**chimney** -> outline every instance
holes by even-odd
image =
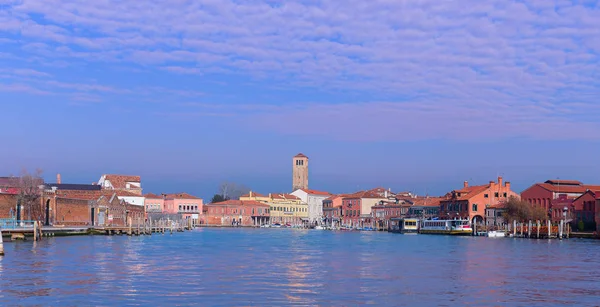
[[[498,185],[501,186],[503,185],[503,180],[502,176],[498,176]]]
[[[57,174],[56,178],[57,184],[61,184],[61,174]]]
[[[511,184],[508,180],[505,184],[507,191],[510,191],[511,185]]]
[[[464,188],[468,188],[469,184],[468,186],[468,181],[464,181]]]
[[[249,196],[250,198],[253,197],[253,192],[251,191],[249,191]]]

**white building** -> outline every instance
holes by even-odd
[[[298,189],[290,194],[299,198],[308,205],[308,216],[310,224],[316,222],[320,224],[322,222],[323,214],[323,200],[329,198],[332,194],[325,192],[307,189]]]

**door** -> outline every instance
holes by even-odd
[[[105,224],[105,212],[101,211],[98,214],[98,226],[104,226]]]
[[[94,221],[95,223],[95,208],[91,208],[91,226],[95,226]]]
[[[45,226],[49,226],[50,224],[50,200],[48,200],[46,201],[45,216]]]

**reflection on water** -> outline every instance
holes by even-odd
[[[515,306],[594,305],[600,302],[600,283],[595,282],[600,274],[600,244],[595,241],[573,240],[555,241],[414,235],[410,236],[370,232],[338,232],[280,229],[201,229],[174,235],[51,238],[35,243],[27,242],[5,243],[6,256],[0,259],[0,305],[40,306],[69,305],[118,306],[131,305],[226,306],[333,305],[337,306],[368,305]]]

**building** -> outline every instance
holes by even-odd
[[[206,204],[204,210],[206,217],[206,223],[210,226],[259,226],[269,224],[269,205],[253,200],[229,200],[221,202]]]
[[[500,207],[511,197],[515,197],[519,198],[518,194],[512,191],[510,182],[503,182],[503,177],[498,177],[497,182],[491,181],[487,185],[470,186],[466,180],[462,188],[449,193],[447,199],[440,201],[440,218],[445,219],[468,219],[473,222],[482,223],[487,223],[485,209],[493,207]]]
[[[548,213],[548,217],[556,222],[564,218],[563,213],[564,209],[567,208],[567,219],[571,221],[572,227],[577,227],[578,221],[583,221],[585,225],[585,230],[595,230],[595,219],[597,206],[593,203],[600,191],[600,185],[588,185],[575,180],[548,180],[542,183],[536,183],[522,192],[521,198],[533,205],[541,207]]]
[[[308,205],[305,203],[298,197],[294,195],[281,193],[272,193],[265,195],[250,191],[249,193],[241,196],[239,200],[246,201],[257,201],[269,205],[269,215],[271,223],[275,223],[295,225],[307,225],[309,221],[308,216]]]
[[[152,193],[148,193],[144,195],[145,201],[145,209],[147,214],[162,214],[162,213],[164,209],[164,197],[161,195],[157,195]]]
[[[331,193],[327,192],[320,191],[307,189],[298,189],[290,194],[299,198],[308,205],[308,219],[311,224],[319,224],[323,223],[323,201],[331,196]]]
[[[596,199],[595,214],[596,230],[598,235],[599,234],[600,236],[600,193],[597,193]]]
[[[323,200],[323,213],[325,220],[325,224],[331,227],[339,227],[342,215],[342,200],[347,195],[333,195]]]
[[[428,219],[440,216],[440,205],[441,201],[445,199],[444,197],[433,197],[427,196],[425,197],[410,197],[412,204],[406,214],[407,217],[420,218],[424,219]]]
[[[163,213],[168,214],[174,214],[181,215],[185,219],[191,219],[194,225],[200,224],[202,220],[201,215],[203,211],[203,199],[197,197],[186,193],[176,193],[172,194],[163,194],[164,198],[163,209]]]
[[[142,196],[141,177],[139,176],[125,175],[103,174],[97,184],[105,190],[124,191],[131,193],[134,195]],[[141,204],[135,203],[131,203],[138,205],[143,206],[143,200]]]
[[[381,201],[376,205],[371,208],[375,226],[377,229],[381,229],[385,230],[389,229],[389,222],[391,218],[404,217],[406,213],[412,204],[412,203],[402,200],[395,201]]]
[[[369,226],[374,227],[374,220],[371,213],[372,207],[376,205],[381,201],[389,201],[390,193],[388,190],[378,188],[367,191],[362,191],[352,194],[346,195],[342,200],[342,225],[350,227],[360,227]]]
[[[95,213],[92,216],[91,225],[102,227],[103,226],[118,226],[122,227],[131,225],[133,227],[145,224],[145,211],[143,206],[133,205],[126,202],[118,197],[116,192],[111,195],[103,195],[91,203],[91,205]]]
[[[293,178],[292,191],[295,191],[299,189],[308,189],[308,178],[309,174],[308,165],[308,157],[301,153],[293,157]]]

